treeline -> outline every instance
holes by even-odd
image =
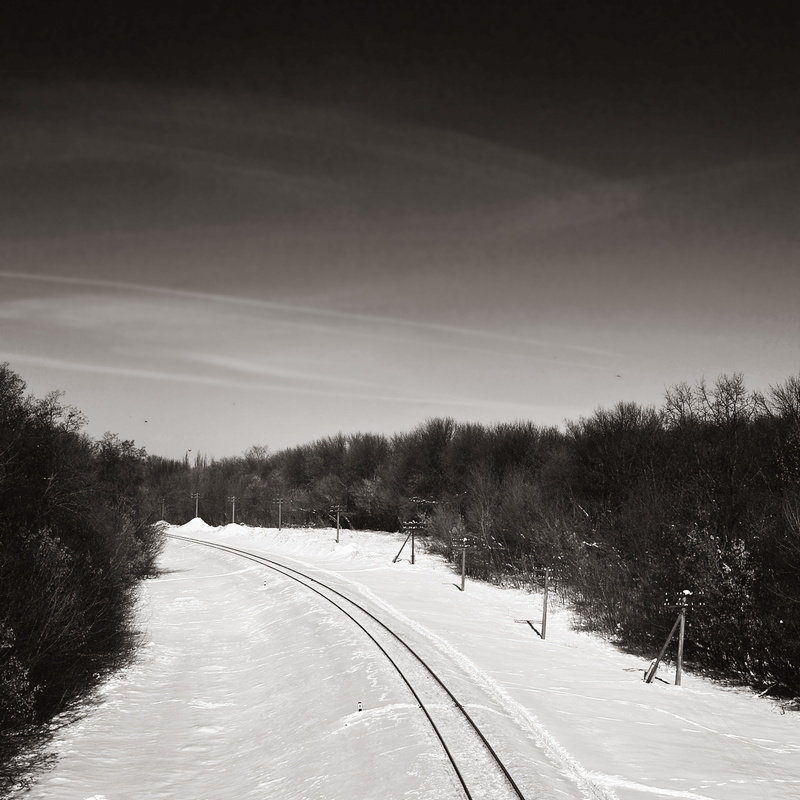
[[[763,394],[747,390],[740,375],[670,388],[660,409],[625,402],[568,424],[564,432],[524,422],[486,426],[433,418],[413,431],[388,438],[372,434],[338,435],[271,454],[264,447],[252,447],[244,456],[214,461],[149,460],[149,489],[171,522],[194,517],[195,493],[202,518],[215,525],[230,521],[236,496],[236,522],[276,526],[280,497],[284,525],[333,524],[332,505],[342,505],[346,526],[398,531],[402,521],[424,514],[435,548],[452,557],[452,542],[467,537],[479,546],[470,551],[468,569],[475,575],[498,581],[534,574],[537,568],[550,567],[587,627],[612,635],[621,645],[646,654],[658,649],[676,614],[674,604],[678,591],[692,591],[686,658],[690,665],[800,696],[800,378],[792,378]]]
[[[83,418],[78,411],[62,403],[58,392],[39,400],[26,395],[24,381],[5,364],[0,364],[0,796],[10,791],[48,759],[44,746],[54,720],[69,721],[104,677],[130,661],[138,639],[132,620],[138,580],[153,573],[163,534],[151,524],[155,518],[143,502],[147,455],[131,443],[108,434],[99,442],[82,435]]]

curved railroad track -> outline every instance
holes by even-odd
[[[311,590],[337,608],[355,623],[377,647],[395,669],[425,716],[441,746],[462,793],[469,800],[503,800],[507,798],[525,800],[525,796],[495,750],[467,711],[428,663],[390,627],[358,602],[325,583],[301,571],[266,557],[226,545],[168,533],[168,538],[200,545],[237,555],[279,573]]]

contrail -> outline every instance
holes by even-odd
[[[557,347],[582,353],[605,356],[614,355],[609,351],[590,347],[518,337],[507,334],[439,323],[415,321],[400,318],[341,311],[214,293],[168,288],[122,281],[37,274],[0,270],[0,278],[74,286],[114,289],[170,297],[269,310],[283,313],[330,319],[344,322],[367,323],[417,330],[451,334],[479,339],[538,347]]]

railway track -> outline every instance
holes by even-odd
[[[340,610],[371,640],[396,671],[425,717],[451,768],[456,790],[468,800],[525,800],[525,796],[498,754],[468,712],[428,663],[388,625],[359,603],[327,584],[301,571],[261,555],[230,546],[168,533],[169,538],[223,551],[254,562],[300,584]]]

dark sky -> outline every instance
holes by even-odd
[[[724,2],[471,2],[35,3],[4,2],[0,30],[0,360],[10,360],[38,394],[59,387],[89,415],[92,434],[112,429],[158,452],[181,455],[189,448],[226,456],[256,442],[279,446],[343,430],[399,431],[435,414],[490,422],[521,417],[551,425],[623,399],[659,404],[666,385],[739,370],[759,389],[797,372],[800,351],[800,66],[797,12],[791,4],[758,3],[745,10]]]
[[[603,2],[575,0],[506,3],[365,1],[361,3],[301,2],[224,3],[199,1],[176,3],[4,3],[3,49],[4,72],[20,75],[118,79],[268,92],[448,125],[617,174],[724,160],[796,146],[799,125],[800,59],[797,55],[798,20],[792,4],[708,2]]]

